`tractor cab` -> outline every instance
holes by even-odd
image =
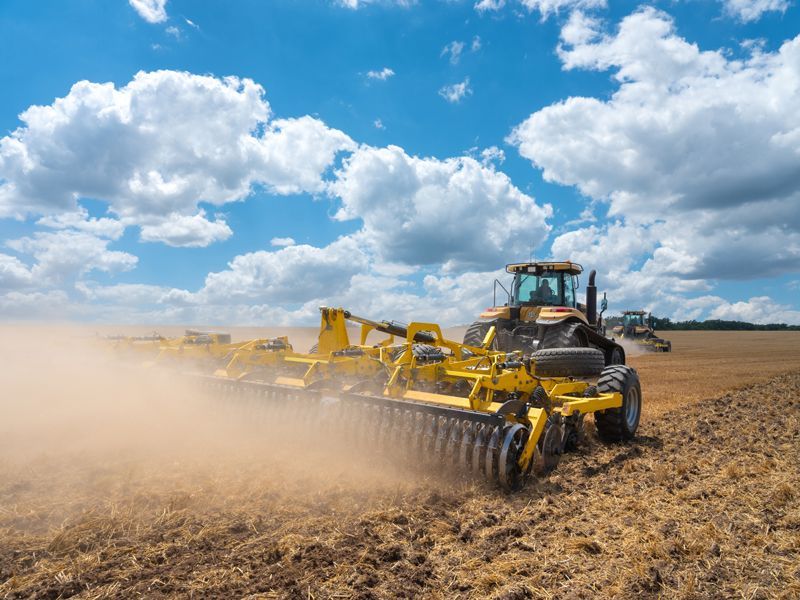
[[[514,275],[510,297],[510,305],[515,307],[530,306],[551,306],[577,308],[576,293],[578,275],[582,272],[582,267],[576,263],[566,262],[554,262],[550,263],[533,263],[509,264],[506,268],[507,272]]]
[[[480,313],[480,318],[468,327],[464,337],[464,344],[480,347],[493,327],[495,331],[491,347],[505,351],[521,351],[525,354],[556,348],[593,348],[602,352],[606,364],[624,364],[624,350],[619,344],[605,337],[605,327],[602,316],[608,305],[604,294],[598,309],[597,288],[595,284],[596,271],[590,271],[585,290],[585,303],[578,303],[577,292],[582,266],[570,261],[554,262],[532,262],[507,264],[506,270],[513,278],[510,291],[495,278],[492,305]],[[498,286],[507,294],[508,301],[501,305],[497,303]]]
[[[623,314],[623,327],[637,327],[635,326],[643,327],[647,326],[644,319],[645,315],[645,311],[625,311]]]
[[[646,311],[640,310],[634,311],[624,311],[622,315],[622,323],[612,330],[615,334],[630,338],[635,338],[651,336],[653,331],[652,322],[652,317]]]

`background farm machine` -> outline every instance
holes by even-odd
[[[612,329],[613,334],[621,339],[630,340],[634,342],[639,346],[648,350],[656,352],[671,352],[671,342],[655,335],[652,314],[641,310],[637,311],[624,311],[622,317],[622,323]]]

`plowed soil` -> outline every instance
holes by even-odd
[[[0,598],[198,597],[307,598],[798,598],[800,587],[800,336],[762,333],[755,343],[730,345],[698,333],[672,336],[675,353],[631,358],[640,371],[647,408],[638,439],[628,444],[605,446],[591,435],[580,451],[565,456],[554,473],[511,496],[483,483],[421,468],[391,465],[364,447],[319,448],[310,437],[295,436],[296,426],[264,430],[256,420],[237,421],[213,411],[172,411],[175,395],[154,394],[144,414],[126,408],[144,392],[139,387],[129,400],[121,390],[87,410],[74,409],[87,394],[103,394],[135,385],[120,374],[82,394],[53,385],[52,394],[69,397],[69,404],[45,410],[46,403],[0,427],[0,525]],[[26,396],[38,387],[10,381],[15,403],[34,401]],[[161,382],[144,382],[163,392]],[[702,376],[720,370],[729,376]]]

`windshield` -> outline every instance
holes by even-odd
[[[513,298],[515,305],[526,304],[541,306],[575,306],[573,280],[570,275],[562,272],[544,272],[540,275],[521,273],[516,274],[514,281]]]
[[[643,315],[623,315],[623,324],[627,326],[630,325],[640,326],[643,325]]]

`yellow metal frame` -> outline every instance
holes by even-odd
[[[255,376],[260,381],[303,389],[307,389],[320,383],[344,392],[351,390],[354,384],[366,380],[380,381],[379,375],[386,374],[382,397],[482,413],[496,413],[507,400],[519,400],[524,410],[503,415],[506,421],[521,423],[529,427],[529,435],[518,463],[523,472],[527,470],[549,416],[555,413],[567,417],[621,407],[624,399],[617,393],[595,393],[590,397],[584,396],[591,383],[567,377],[549,378],[536,376],[535,362],[525,365],[520,352],[506,353],[489,349],[496,334],[495,327],[490,328],[480,346],[470,346],[447,339],[437,323],[413,322],[408,325],[404,341],[395,342],[395,336],[389,335],[377,344],[367,345],[366,340],[376,325],[361,324],[359,345],[351,344],[347,326],[347,314],[345,310],[323,307],[316,353],[296,353],[286,337],[253,340],[234,344],[191,344],[184,338],[161,342],[159,358],[207,358],[224,359],[224,366],[216,371],[215,376],[235,380]],[[414,352],[415,339],[421,333],[431,338],[430,345],[442,350],[443,358],[430,362],[418,358]],[[536,406],[531,403],[539,386],[546,392],[547,406]],[[457,387],[460,394],[445,393]]]

